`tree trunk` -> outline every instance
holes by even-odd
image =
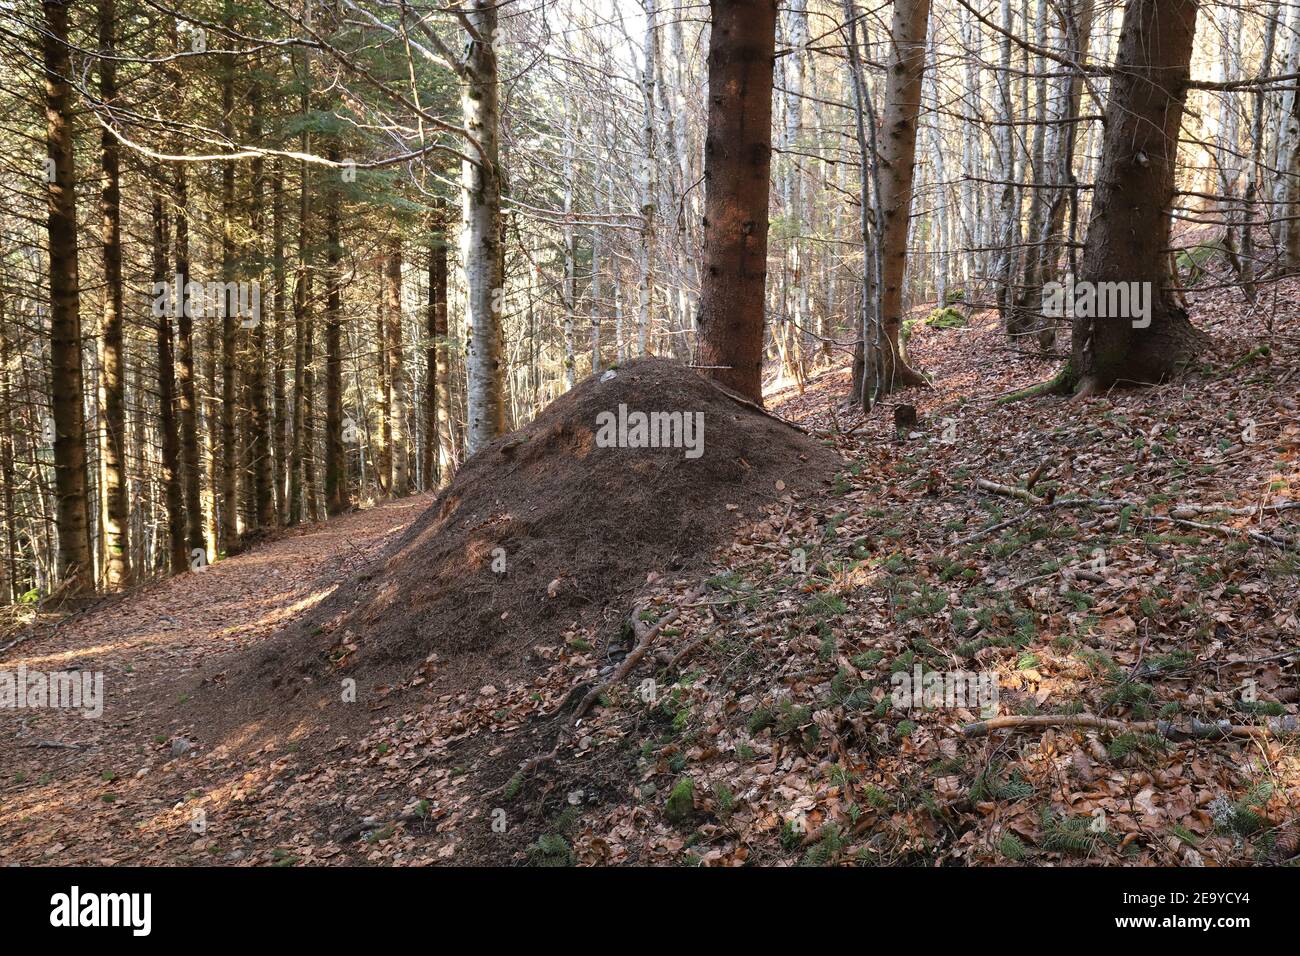
[[[368,434],[368,443],[372,450],[377,494],[382,498],[388,498],[392,492],[393,459],[392,455],[391,388],[389,381],[388,327],[384,317],[388,299],[386,264],[387,258],[384,254],[379,260],[380,295],[375,318],[375,341],[376,345],[375,384],[377,421],[374,430],[370,431],[368,414],[362,409],[361,419],[365,422]],[[358,380],[358,390],[361,395],[361,384]]]
[[[576,279],[576,247],[575,230],[572,222],[575,186],[574,176],[576,141],[579,132],[571,115],[571,110],[566,107],[564,121],[564,144],[562,178],[563,206],[563,222],[561,240],[564,271],[562,296],[564,309],[563,331],[564,347],[563,365],[565,390],[572,389],[576,383],[575,315],[577,306]]]
[[[775,0],[710,0],[712,19],[708,64],[709,77],[708,130],[705,147],[704,267],[699,309],[699,361],[717,381],[755,402],[762,403],[762,370],[771,150],[772,88],[777,10]]]
[[[155,311],[161,443],[162,481],[167,515],[169,569],[174,575],[188,569],[189,550],[187,545],[181,462],[181,442],[177,424],[175,367],[170,316],[167,307]],[[164,207],[161,189],[156,186],[152,199],[153,247],[153,277],[155,290],[168,287],[168,222]]]
[[[236,281],[235,214],[235,165],[231,162],[221,163],[221,271],[223,287],[221,314],[221,341],[220,458],[217,503],[219,551],[228,552],[238,539],[239,529],[238,507],[238,481],[240,456],[237,441],[236,418],[239,372],[237,345],[239,322],[236,312],[236,297],[231,290]],[[221,53],[220,57],[221,71],[221,130],[230,142],[235,140],[233,124],[235,60],[233,53]],[[233,28],[233,1],[224,0],[224,24]]]
[[[252,316],[244,318],[241,324],[249,329],[248,345],[251,356],[248,384],[249,405],[248,426],[251,436],[247,443],[252,474],[252,513],[259,528],[268,529],[276,525],[276,516],[271,439],[271,410],[269,404],[266,344],[267,324],[262,321],[260,288],[262,275],[262,251],[259,245],[265,229],[265,161],[259,156],[251,161],[251,239],[248,258],[253,270],[250,274],[259,291],[254,299],[250,292],[250,301],[258,303]],[[262,107],[261,85],[255,81],[249,94],[250,122],[249,138],[254,145],[260,145],[262,129],[261,119]]]
[[[186,292],[190,279],[190,262],[188,232],[188,194],[185,164],[179,163],[175,170],[175,250],[177,295],[181,306],[177,313],[179,398],[181,425],[183,480],[187,527],[187,543],[191,556],[208,554],[202,501],[202,470],[200,460],[198,405],[193,332],[193,317]]]
[[[340,213],[341,196],[338,183],[331,183],[326,190],[325,226],[327,247],[325,333],[326,358],[325,487],[326,509],[328,515],[337,515],[349,509],[350,503],[343,432],[341,326],[341,267],[342,259]],[[340,152],[336,141],[332,141],[327,150],[327,158],[334,163],[340,162]]]
[[[927,383],[923,376],[909,367],[900,337],[902,323],[904,282],[907,268],[907,246],[915,167],[914,163],[930,0],[896,0],[891,31],[891,55],[887,74],[880,150],[882,223],[880,239],[882,260],[881,295],[882,344],[878,351],[878,377],[883,393]]]
[[[291,445],[290,449],[287,523],[291,525],[299,522],[304,516],[304,499],[309,493],[308,472],[311,452],[310,435],[311,422],[310,383],[311,344],[313,328],[311,313],[309,246],[311,172],[307,162],[302,160],[299,164],[297,259],[294,281],[293,309],[294,317],[294,376]],[[299,80],[301,87],[299,108],[303,124],[299,137],[300,151],[305,155],[311,151],[310,129],[306,121],[311,105],[310,91],[311,59],[310,48],[303,47]],[[311,4],[304,4],[305,25],[310,26]]]
[[[272,213],[273,219],[273,260],[272,267],[274,288],[272,385],[274,408],[273,423],[272,458],[274,481],[274,508],[279,521],[285,521],[288,498],[286,474],[289,470],[287,446],[288,436],[288,412],[285,356],[286,340],[286,300],[287,292],[286,261],[284,251],[284,222],[285,218],[284,187],[282,170],[277,160],[274,172]]]
[[[1077,381],[1081,395],[1121,382],[1154,383],[1166,377],[1195,350],[1200,337],[1168,293],[1169,208],[1173,199],[1175,164],[1198,9],[1198,0],[1128,0],[1106,114],[1106,129],[1080,277],[1080,282],[1150,283],[1150,325],[1124,317],[1075,317],[1072,323],[1071,380]]]
[[[465,272],[468,381],[468,452],[472,454],[505,431],[505,419],[501,316],[504,287],[501,222],[501,172],[499,162],[499,120],[497,58],[494,46],[498,14],[496,0],[472,0],[465,15],[472,32],[465,66],[466,76],[462,92],[462,105],[465,125],[481,150],[473,162],[462,163],[462,259]]]
[[[435,214],[436,223],[430,251],[428,335],[430,343],[428,353],[428,392],[426,400],[428,455],[425,470],[429,487],[445,488],[450,482],[454,465],[447,335],[448,310],[447,297],[448,264],[447,259],[446,227],[443,212],[440,208]]]
[[[404,348],[402,338],[402,254],[400,237],[395,235],[390,239],[385,268],[386,321],[387,325],[385,339],[387,362],[386,375],[389,391],[390,453],[392,458],[391,487],[393,494],[401,498],[410,494],[410,462],[408,438],[406,429],[407,413],[407,392]]]
[[[117,139],[106,127],[101,134],[101,155],[103,178],[101,201],[105,291],[101,327],[101,369],[100,386],[103,419],[99,432],[105,552],[103,558],[105,590],[118,590],[130,584],[129,508],[125,465],[125,363],[123,333],[123,296],[119,156]],[[103,56],[99,61],[100,96],[105,104],[114,106],[117,94],[114,27],[116,19],[115,0],[99,0],[98,11],[99,43]]]
[[[637,355],[644,356],[650,352],[650,332],[654,278],[653,253],[656,213],[654,91],[656,82],[658,49],[656,15],[656,0],[643,0],[646,22],[643,69],[640,79],[643,111],[642,118],[642,164],[637,177],[641,217],[641,226],[638,250],[638,292]]]
[[[83,390],[73,132],[67,16],[69,3],[64,0],[44,0],[45,28],[43,44],[49,173],[47,177],[49,268],[51,316],[52,401],[59,554],[58,567],[62,595],[73,596],[95,590],[90,532]]]
[[[1242,283],[1248,301],[1254,302],[1256,298],[1255,230],[1252,224],[1260,208],[1260,179],[1266,133],[1265,124],[1265,107],[1266,93],[1256,89],[1253,94],[1250,165],[1245,195],[1246,205],[1241,245]],[[1278,23],[1278,17],[1270,16],[1267,20],[1259,77],[1262,81],[1271,75]]]

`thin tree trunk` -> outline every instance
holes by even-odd
[[[244,318],[241,324],[249,329],[248,345],[251,352],[250,373],[248,377],[249,414],[247,419],[251,438],[247,443],[252,474],[252,513],[259,528],[268,529],[276,525],[276,506],[273,482],[273,468],[271,440],[271,410],[269,405],[266,346],[267,326],[262,320],[260,291],[262,271],[262,253],[259,246],[265,225],[265,161],[259,156],[251,161],[251,240],[248,257],[255,271],[252,281],[258,290],[257,295],[249,298],[257,304],[253,316]],[[254,146],[260,144],[262,100],[260,83],[254,82],[249,97],[251,119],[249,137]]]
[[[391,489],[396,496],[404,497],[410,494],[410,466],[409,443],[406,427],[407,417],[407,395],[405,355],[402,337],[402,253],[400,236],[395,235],[390,239],[385,269],[386,309],[387,329],[385,334],[387,361],[386,378],[389,390],[390,453],[392,458]]]
[[[1260,209],[1260,182],[1265,134],[1265,92],[1256,89],[1253,93],[1253,108],[1251,132],[1251,157],[1245,197],[1246,205],[1241,243],[1242,283],[1248,301],[1254,302],[1256,296],[1255,237],[1252,223]],[[1279,14],[1267,16],[1259,76],[1262,81],[1271,74]]]
[[[285,521],[288,502],[288,488],[287,475],[289,468],[287,445],[289,422],[285,357],[286,339],[286,304],[287,290],[286,261],[284,251],[284,223],[285,219],[284,186],[282,170],[278,160],[274,168],[273,195],[273,257],[272,268],[274,289],[273,334],[273,379],[272,383],[274,404],[272,452],[274,483],[274,507],[279,522]]]
[[[448,312],[447,293],[448,270],[445,211],[440,206],[435,212],[435,229],[430,250],[428,335],[430,343],[428,357],[429,381],[426,402],[428,421],[428,455],[425,471],[429,485],[441,489],[450,484],[454,463],[447,333]]]
[[[169,569],[174,575],[188,569],[189,551],[187,544],[181,462],[181,442],[177,423],[175,365],[169,309],[155,309],[161,444],[162,480],[167,513]],[[153,276],[155,292],[165,292],[169,285],[168,266],[168,224],[161,188],[156,186],[152,199],[153,246]]]
[[[641,224],[638,251],[639,278],[638,283],[637,354],[643,356],[649,353],[650,331],[654,273],[653,248],[656,234],[655,139],[654,102],[658,52],[656,14],[656,0],[642,0],[646,19],[646,31],[644,45],[644,62],[641,77],[641,89],[643,105],[642,134],[642,164],[637,177],[639,193]]]
[[[236,419],[239,371],[237,343],[239,325],[233,288],[236,281],[235,216],[235,167],[232,162],[221,163],[221,268],[223,288],[223,303],[221,309],[221,359],[222,381],[220,405],[220,460],[217,502],[219,551],[229,551],[238,539],[238,481],[240,456],[237,442]],[[220,55],[221,71],[221,128],[224,135],[233,142],[234,83],[235,63],[233,53],[224,53]],[[223,22],[228,27],[233,27],[233,0],[224,0]]]
[[[207,541],[202,500],[202,468],[200,458],[198,403],[193,332],[193,314],[187,292],[190,280],[190,261],[188,233],[188,195],[185,163],[178,163],[175,169],[175,250],[177,295],[181,306],[177,313],[178,343],[178,377],[181,426],[183,478],[187,529],[187,545],[192,558],[207,555]]]
[[[331,183],[326,192],[325,222],[327,251],[325,324],[326,370],[325,392],[326,402],[325,438],[326,448],[324,482],[327,514],[332,516],[345,512],[350,504],[343,433],[341,327],[342,319],[341,289],[342,267],[340,192],[337,184]],[[327,159],[336,164],[341,160],[337,141],[332,140],[327,150]]]
[[[381,256],[378,262],[380,295],[376,310],[375,325],[376,358],[375,367],[375,404],[378,420],[372,434],[369,427],[369,418],[364,408],[360,417],[368,430],[368,445],[372,448],[377,494],[382,498],[388,498],[392,492],[393,459],[392,455],[391,390],[389,379],[388,342],[388,329],[385,319],[388,295],[387,289],[386,256]],[[357,386],[360,394],[361,384],[358,380]]]

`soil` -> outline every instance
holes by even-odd
[[[592,630],[608,654],[626,653],[624,628],[634,594],[651,575],[684,573],[699,568],[711,549],[732,539],[738,523],[825,486],[838,464],[838,455],[797,427],[766,413],[676,362],[647,357],[583,381],[524,428],[499,438],[467,461],[446,491],[381,555],[270,641],[209,667],[185,712],[203,709],[224,731],[301,705],[315,709],[339,699],[343,680],[354,680],[358,699],[372,700],[412,686],[450,694],[537,673],[546,663],[529,652],[536,645],[551,645],[576,629]],[[703,443],[697,458],[681,447],[602,447],[597,438],[602,412],[617,416],[620,409],[703,415]]]

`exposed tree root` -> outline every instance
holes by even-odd
[[[1063,394],[1068,388],[1071,377],[1071,370],[1068,362],[1057,374],[1050,379],[1000,397],[995,403],[1004,405],[1031,398],[1049,394]]]

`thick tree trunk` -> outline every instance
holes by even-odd
[[[708,62],[709,79],[708,130],[705,147],[704,269],[699,309],[699,361],[717,381],[755,402],[762,403],[762,373],[771,150],[772,88],[777,10],[775,0],[711,0],[712,24]]]
[[[1173,198],[1175,165],[1198,8],[1198,0],[1128,0],[1106,114],[1106,131],[1079,282],[1149,283],[1150,316],[1146,317],[1075,317],[1072,323],[1071,379],[1078,382],[1081,395],[1122,382],[1155,383],[1172,373],[1195,349],[1200,338],[1168,291],[1169,208]]]
[[[891,54],[887,75],[880,147],[882,224],[880,238],[882,262],[881,293],[882,344],[877,353],[880,364],[878,377],[883,393],[927,383],[923,376],[909,367],[900,337],[902,323],[904,282],[907,268],[907,247],[915,168],[914,163],[930,0],[896,0],[891,31]]]
[[[105,554],[103,560],[105,590],[118,590],[130,584],[129,510],[124,441],[125,433],[125,361],[123,335],[123,297],[119,153],[117,139],[106,127],[101,134],[101,157],[103,177],[101,197],[102,224],[101,229],[105,286],[100,341],[102,421],[99,433]],[[104,56],[99,62],[100,96],[105,105],[113,106],[117,97],[115,50],[115,0],[99,0],[98,13],[99,44]]]
[[[176,389],[172,326],[168,309],[162,308],[155,313],[159,408],[160,414],[162,481],[167,514],[168,550],[169,569],[174,575],[188,569],[189,551],[187,544],[181,462],[181,444],[176,412]],[[170,284],[171,278],[168,274],[168,224],[161,188],[156,187],[152,199],[153,249],[153,279],[156,289]]]
[[[468,453],[472,454],[505,431],[503,348],[501,322],[504,286],[501,222],[501,173],[499,161],[499,119],[497,58],[494,46],[498,14],[496,0],[472,0],[464,16],[476,36],[471,36],[462,93],[464,125],[479,146],[475,161],[462,163],[462,258],[466,285]]]
[[[58,565],[61,593],[69,597],[95,590],[90,532],[83,390],[73,131],[67,18],[69,3],[64,0],[45,0],[43,44],[48,154],[52,175],[47,176],[49,272],[51,315],[52,403],[54,434],[54,461],[57,501]]]

